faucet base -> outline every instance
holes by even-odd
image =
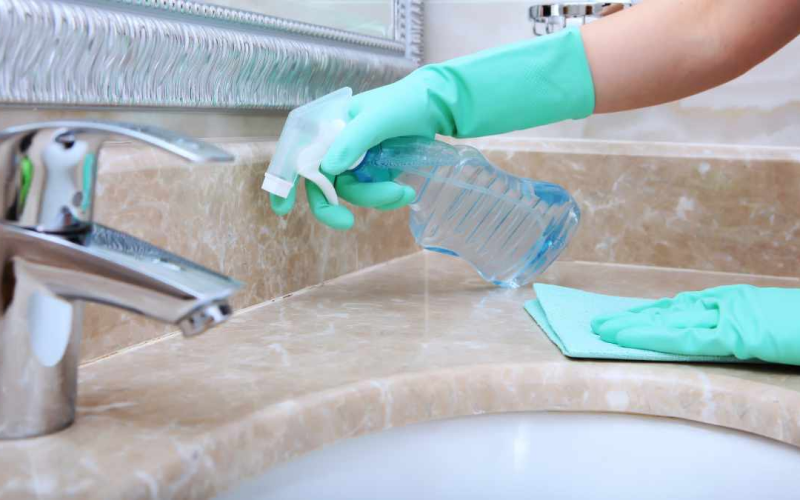
[[[53,433],[69,427],[75,419],[75,405],[77,393],[77,379],[83,318],[83,302],[57,300],[47,291],[46,284],[36,278],[23,258],[13,258],[0,269],[0,279],[4,284],[3,319],[0,323],[0,393],[2,397],[0,404],[0,440],[28,438]]]
[[[0,439],[15,439],[44,435],[64,429],[74,422],[82,324],[83,300],[117,307],[181,327],[185,335],[196,335],[228,319],[232,312],[227,300],[242,284],[128,235],[93,223],[97,160],[102,145],[109,136],[122,135],[163,149],[191,161],[230,161],[234,157],[219,148],[169,131],[139,125],[100,121],[65,120],[17,126],[0,131]]]
[[[18,429],[14,429],[7,431],[4,429],[0,429],[0,441],[8,441],[41,437],[66,430],[74,424],[75,419],[74,414],[70,419],[57,425],[53,425],[40,429],[27,431]]]

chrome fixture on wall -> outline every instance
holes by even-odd
[[[529,8],[529,18],[533,23],[533,31],[535,35],[540,36],[558,31],[567,27],[567,23],[572,19],[584,25],[589,20],[606,16],[635,4],[636,0],[629,1],[591,2],[543,3],[534,5]]]
[[[89,121],[62,121],[24,125],[0,131],[0,320],[0,439],[24,438],[51,433],[69,426],[74,421],[84,300],[114,306],[178,326],[186,337],[198,334],[226,320],[233,313],[227,299],[242,285],[237,282],[137,239],[93,222],[94,193],[98,154],[104,140],[115,134],[147,143],[194,162],[230,161],[233,157],[214,146],[164,130],[121,123]]]

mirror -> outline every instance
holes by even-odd
[[[393,32],[392,20],[394,0],[212,0],[208,3],[230,8],[244,10],[291,20],[328,27],[380,38],[393,38]]]
[[[357,93],[396,81],[420,66],[422,55],[423,0],[213,0],[209,2],[185,0],[0,0],[0,104],[60,108],[113,107],[212,110],[288,110],[345,86]]]

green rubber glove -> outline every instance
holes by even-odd
[[[458,137],[476,137],[524,129],[564,120],[585,118],[593,112],[595,100],[592,78],[579,29],[568,29],[554,34],[488,50],[439,64],[424,66],[396,83],[354,96],[349,112],[351,120],[328,151],[322,162],[322,172],[335,175],[345,171],[368,149],[390,138],[404,136],[421,136],[432,138],[437,134]]]
[[[800,365],[800,289],[760,288],[748,285],[722,286],[698,292],[687,292],[624,312],[595,318],[591,324],[593,330],[602,340],[622,346],[678,354],[694,355],[733,356],[742,360],[754,358],[769,362]]]
[[[327,176],[334,183],[337,193],[341,198],[354,205],[382,210],[391,210],[405,206],[412,202],[415,196],[415,192],[412,188],[391,182],[361,183],[352,174],[348,173],[337,177]],[[321,190],[312,182],[306,180],[305,184],[308,202],[313,215],[322,223],[337,230],[346,230],[352,227],[354,223],[354,217],[351,211],[343,205],[330,205]],[[293,207],[296,197],[296,183],[287,197],[283,198],[270,194],[270,201],[273,211],[280,216],[286,215]]]

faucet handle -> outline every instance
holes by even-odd
[[[98,153],[106,139],[112,136],[122,136],[155,146],[192,162],[222,162],[234,160],[230,154],[212,145],[196,139],[156,127],[119,122],[87,120],[68,120],[27,124],[0,130],[0,222],[47,233],[66,233],[83,230],[92,222]]]

